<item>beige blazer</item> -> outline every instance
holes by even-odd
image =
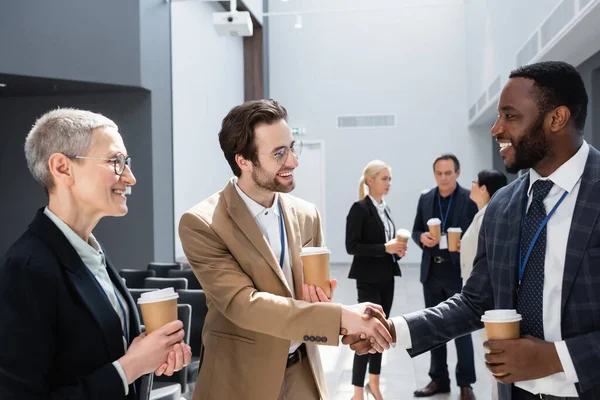
[[[463,284],[464,284],[472,272],[474,260],[476,255],[479,234],[487,205],[486,204],[475,216],[471,224],[461,239],[460,257],[461,265],[461,273],[463,280]]]
[[[281,269],[269,245],[231,181],[225,188],[187,211],[180,220],[179,233],[186,256],[206,295],[208,310],[202,335],[203,343],[199,376],[193,399],[258,399],[262,400],[277,399],[283,381],[290,341],[305,342],[310,363],[322,399],[329,399],[317,344],[338,346],[341,320],[341,305],[329,303],[308,303],[301,300],[303,276],[300,252],[302,246],[322,246],[322,235],[319,215],[316,206],[287,194],[280,195],[288,241],[292,255],[291,260],[296,298],[292,298]]]

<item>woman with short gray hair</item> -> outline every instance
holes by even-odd
[[[115,269],[92,232],[97,223],[105,216],[121,217],[128,213],[126,188],[136,183],[124,143],[115,123],[102,115],[88,111],[72,109],[59,109],[47,113],[37,120],[26,139],[25,154],[30,172],[48,193],[48,206],[38,210],[28,229],[10,248],[0,264],[0,344],[0,399],[117,399],[140,400],[141,393],[149,391],[141,386],[141,376],[151,373],[171,375],[191,361],[190,347],[180,343],[184,336],[181,321],[175,321],[147,335],[141,334],[137,308]]]

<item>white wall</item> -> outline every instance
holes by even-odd
[[[454,152],[461,160],[463,173],[459,183],[469,188],[471,181],[479,170],[491,167],[491,141],[489,135],[474,135],[467,128],[467,85],[465,41],[465,5],[457,5],[411,8],[389,11],[308,14],[303,16],[303,29],[294,29],[294,17],[269,17],[270,84],[271,96],[288,108],[291,126],[306,126],[306,139],[324,139],[326,146],[326,210],[322,210],[327,221],[326,242],[332,250],[332,262],[345,262],[352,259],[346,253],[344,243],[346,214],[357,196],[357,184],[363,169],[368,161],[379,157],[393,167],[393,187],[387,199],[398,227],[412,229],[418,198],[422,190],[435,186],[431,163],[441,152]],[[351,7],[398,6],[399,0],[371,1],[340,0],[289,2],[271,0],[269,11],[326,9]],[[340,130],[336,128],[336,116],[341,115],[395,113],[397,118],[397,127],[384,129]],[[420,251],[413,244],[404,262],[420,261]],[[300,168],[311,167],[303,164],[300,157]]]
[[[516,55],[535,31],[558,4],[561,0],[474,0],[465,5],[466,15],[467,70],[468,74],[468,107],[472,106],[498,75],[502,74],[502,83],[506,80],[510,71],[516,68]]]
[[[172,2],[172,53],[173,99],[174,202],[176,242],[175,247],[176,257],[184,256],[177,232],[180,217],[188,209],[213,193],[223,188],[232,174],[219,146],[217,135],[223,118],[231,108],[243,102],[243,61],[242,38],[218,37],[212,25],[212,12],[223,10],[217,3],[189,2]]]

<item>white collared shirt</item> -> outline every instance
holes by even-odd
[[[528,208],[532,200],[532,187],[534,182],[539,179],[550,179],[554,184],[544,202],[547,215],[558,201],[565,191],[569,193],[547,223],[547,241],[545,257],[543,297],[543,319],[545,340],[554,343],[564,371],[544,378],[529,381],[517,382],[515,385],[534,394],[544,394],[559,397],[578,397],[575,385],[578,381],[578,377],[566,344],[562,338],[561,329],[561,308],[563,279],[565,267],[567,246],[570,229],[583,174],[589,153],[589,146],[585,140],[577,153],[547,178],[543,178],[531,168],[528,196]],[[412,348],[412,343],[408,326],[405,319],[402,316],[391,318],[397,331],[397,345],[406,349]]]
[[[122,332],[125,323],[127,327],[127,332],[130,332],[130,322],[128,317],[129,309],[126,300],[115,287],[109,277],[106,267],[105,256],[94,236],[90,232],[89,243],[87,243],[79,236],[62,220],[46,207],[44,213],[59,229],[73,247],[83,262],[98,282],[120,320]],[[126,376],[118,360],[113,362],[124,384],[125,391],[125,395],[128,396],[129,388]],[[125,352],[127,349],[127,342],[129,338],[122,337]],[[122,305],[125,312],[125,316],[120,306]]]
[[[291,264],[291,253],[287,238],[285,226],[279,207],[279,194],[276,193],[273,205],[269,208],[264,207],[252,199],[239,188],[236,176],[231,180],[236,190],[246,205],[270,247],[276,260],[279,264],[281,253],[281,246],[280,223],[283,223],[283,242],[286,249],[283,264],[282,271],[289,289],[293,298],[295,298],[294,282]],[[292,341],[290,345],[289,353],[295,351],[301,344],[300,342]]]
[[[392,239],[394,234],[392,231],[393,229],[392,224],[386,213],[387,207],[384,199],[379,203],[370,195],[368,195],[378,212],[380,218],[384,227],[384,231],[387,242]]]

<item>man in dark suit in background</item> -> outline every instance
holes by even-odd
[[[388,320],[395,325],[398,346],[408,349],[413,357],[452,339],[481,328],[481,316],[488,309],[516,309],[523,316],[520,339],[485,342],[484,347],[494,353],[486,354],[486,365],[498,382],[499,400],[570,399],[594,400],[600,397],[600,152],[583,141],[588,99],[582,78],[573,66],[562,62],[541,62],[514,70],[501,94],[498,106],[499,116],[491,131],[499,144],[508,172],[532,168],[519,179],[497,192],[489,204],[483,222],[473,271],[461,293],[435,307]],[[343,339],[360,353],[370,350],[368,343],[355,336]]]
[[[432,307],[444,301],[462,290],[462,281],[460,265],[460,254],[456,252],[449,252],[446,231],[450,228],[460,227],[465,233],[478,210],[476,205],[470,198],[469,190],[462,188],[457,182],[460,172],[460,162],[454,154],[443,154],[434,161],[433,168],[437,186],[422,195],[419,200],[412,236],[414,241],[423,249],[420,280],[423,285],[425,302],[426,307]],[[472,340],[470,334],[455,339],[458,359],[456,370],[457,385],[461,388],[461,399],[473,399],[471,385],[476,381]],[[431,381],[427,386],[414,392],[415,397],[427,397],[440,393],[450,392],[450,381],[447,363],[447,351],[445,343],[431,351],[430,377]],[[429,232],[427,221],[433,218],[441,219],[441,241]]]

